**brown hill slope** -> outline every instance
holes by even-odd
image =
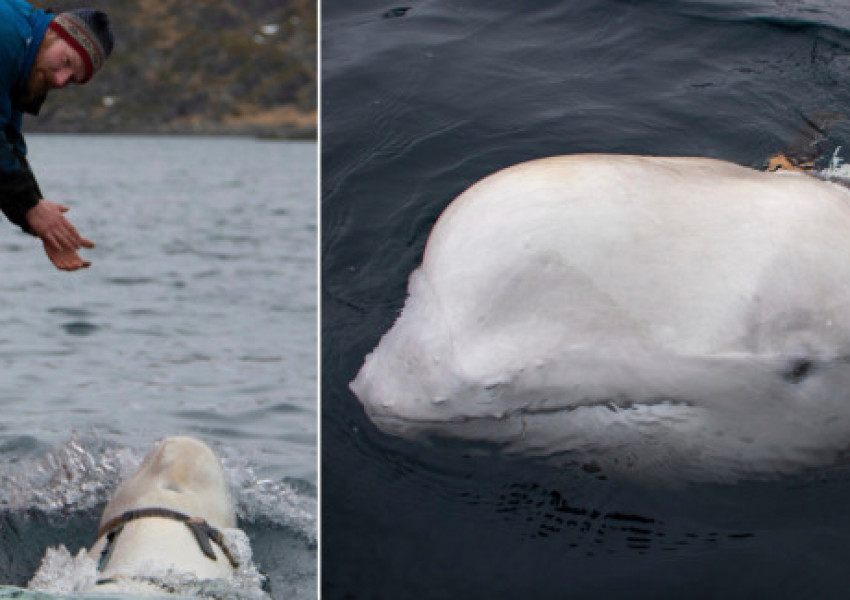
[[[27,117],[25,131],[139,133],[234,133],[291,137],[314,137],[316,129],[317,55],[316,0],[96,0],[34,0],[33,5],[58,11],[84,6],[101,9],[109,14],[116,37],[116,46],[104,69],[87,85],[52,92],[38,118]]]

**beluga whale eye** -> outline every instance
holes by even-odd
[[[172,481],[167,481],[162,483],[162,488],[168,490],[173,491],[178,493],[183,491],[182,487],[178,484]]]

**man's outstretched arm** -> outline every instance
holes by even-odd
[[[41,239],[47,256],[58,269],[70,271],[90,266],[91,262],[82,259],[76,252],[82,248],[92,248],[94,244],[80,235],[70,221],[63,214],[68,208],[44,199],[27,161],[12,149],[0,144],[0,160],[0,166],[11,162],[17,169],[5,171],[0,167],[0,208],[9,220],[27,232]],[[6,141],[5,136],[0,135],[0,141]]]

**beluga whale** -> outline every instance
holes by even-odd
[[[544,158],[506,168],[475,183],[447,206],[429,235],[421,264],[409,277],[407,300],[397,320],[368,356],[350,386],[374,424],[385,433],[415,440],[454,438],[510,455],[652,483],[768,479],[841,464],[850,445],[850,189],[799,171],[766,172],[714,159],[608,155],[572,155]]]
[[[150,451],[134,474],[119,486],[103,511],[93,545],[85,556],[82,550],[76,559],[56,557],[57,549],[50,549],[29,587],[41,591],[84,593],[88,596],[168,596],[218,598],[269,598],[261,588],[262,579],[252,562],[247,536],[236,527],[236,518],[225,473],[217,457],[205,443],[190,437],[171,437],[160,442]],[[57,581],[57,570],[64,572]]]

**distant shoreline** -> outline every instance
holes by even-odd
[[[246,126],[236,127],[214,124],[191,127],[165,126],[147,128],[139,127],[125,127],[121,128],[103,127],[74,127],[69,124],[40,126],[33,120],[24,124],[24,134],[93,135],[150,135],[203,137],[203,136],[246,137],[255,137],[260,139],[302,141],[316,141],[318,136],[318,129],[316,125],[308,126],[253,127]]]

